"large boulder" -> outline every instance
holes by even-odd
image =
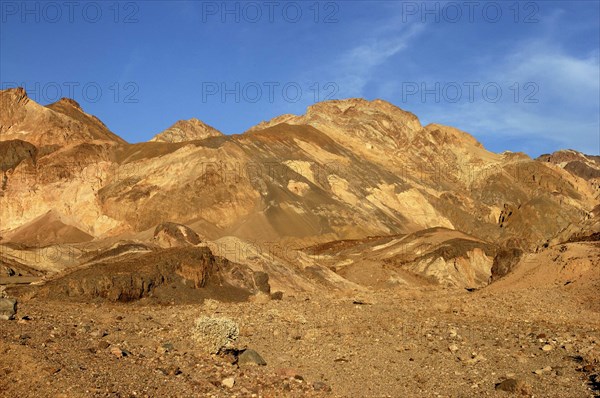
[[[0,298],[0,320],[9,320],[13,319],[16,314],[17,306],[17,300],[8,298]]]
[[[518,264],[523,254],[523,250],[516,248],[505,248],[500,250],[499,250],[494,259],[493,264],[491,270],[491,278],[492,282],[493,282],[506,275],[512,271],[514,267]]]
[[[253,278],[255,287],[257,291],[261,293],[270,294],[271,292],[271,288],[269,282],[269,276],[266,272],[260,271],[255,271],[253,274]]]

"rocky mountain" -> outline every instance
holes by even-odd
[[[304,115],[284,115],[262,123],[242,134],[227,136],[196,119],[178,122],[146,143],[129,144],[108,130],[96,117],[87,114],[74,101],[65,99],[44,107],[29,99],[23,89],[11,89],[1,92],[0,143],[3,178],[0,194],[0,233],[4,243],[34,244],[67,244],[109,246],[121,240],[151,242],[157,226],[178,222],[212,243],[234,239],[264,250],[276,243],[292,250],[326,243],[379,237],[370,248],[360,244],[365,254],[327,254],[336,257],[332,263],[305,253],[301,274],[313,266],[328,283],[344,284],[338,275],[350,275],[356,264],[373,263],[396,269],[385,273],[387,279],[406,280],[408,272],[458,286],[480,286],[488,281],[497,247],[531,251],[566,240],[583,230],[593,228],[600,189],[597,178],[598,159],[573,152],[558,153],[535,160],[522,153],[490,153],[470,135],[452,127],[435,124],[423,126],[416,116],[382,100],[353,99],[328,101],[310,106]],[[420,241],[420,233],[440,243],[428,244],[402,258],[393,251],[381,256],[369,254],[376,246]],[[283,285],[286,268],[295,262],[277,257],[277,276]],[[251,255],[237,260],[256,270],[270,267],[267,260],[257,267]],[[227,247],[212,247],[231,260]],[[457,273],[448,271],[452,267],[465,269]]]
[[[150,141],[153,142],[167,142],[171,143],[200,140],[210,137],[220,136],[224,135],[220,131],[210,126],[195,118],[187,120],[180,120],[167,129],[153,137]]]
[[[29,99],[23,87],[14,89],[0,90],[0,104],[2,111],[0,118],[0,134],[2,141],[15,140],[22,140],[35,145],[44,151],[48,151],[74,144],[98,142],[97,143],[125,144],[125,141],[113,133],[97,118],[84,112],[78,103],[72,99],[64,98],[47,106],[43,106]]]
[[[539,161],[552,163],[557,165],[568,171],[572,174],[576,176],[592,182],[592,183],[596,188],[600,182],[600,156],[596,156],[586,155],[573,150],[562,150],[551,154],[542,155],[538,159]]]
[[[108,395],[181,396],[465,396],[513,393],[549,397],[593,396],[598,390],[600,254],[599,158],[567,150],[533,159],[522,153],[491,153],[466,132],[438,124],[422,125],[416,116],[384,101],[356,99],[329,101],[310,106],[304,115],[284,115],[229,137],[195,119],[178,122],[148,142],[128,144],[73,101],[64,99],[45,108],[29,99],[21,88],[0,92],[0,353],[0,390],[8,396],[104,396]]]

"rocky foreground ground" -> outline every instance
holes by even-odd
[[[196,305],[160,305],[149,299],[127,304],[107,303],[44,302],[36,298],[22,298],[15,321],[0,321],[0,397],[276,397],[285,396],[396,397],[502,397],[514,394],[533,397],[593,397],[599,395],[600,317],[592,301],[557,287],[545,289],[482,289],[474,292],[424,288],[337,295],[308,295],[286,296],[282,299],[237,303],[221,303],[210,299]],[[235,343],[236,348],[253,348],[265,359],[267,366],[234,364],[235,355],[212,355],[200,348],[192,336],[195,319],[203,315],[230,318],[239,325],[240,335]]]

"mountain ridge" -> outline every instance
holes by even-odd
[[[3,158],[12,159],[4,169],[0,231],[4,234],[52,210],[73,222],[73,227],[98,239],[143,232],[165,222],[198,223],[207,229],[195,231],[216,238],[231,235],[246,239],[276,240],[291,239],[298,247],[333,240],[408,233],[435,227],[451,228],[497,244],[515,244],[531,250],[565,233],[583,222],[598,197],[598,178],[583,179],[558,163],[509,152],[499,154],[487,151],[473,136],[458,129],[434,123],[422,126],[417,116],[382,100],[349,99],[328,101],[309,106],[304,115],[284,115],[263,122],[241,134],[226,136],[197,119],[177,122],[148,143],[130,144],[111,133],[98,119],[85,113],[75,101],[62,99],[44,108],[29,99],[21,88],[1,92],[3,110],[0,125]],[[35,127],[27,121],[36,120],[40,128],[18,132],[20,126]],[[546,214],[560,214],[556,220],[547,219]],[[65,134],[50,134],[60,128]],[[16,139],[29,143],[18,145]]]

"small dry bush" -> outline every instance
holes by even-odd
[[[237,324],[232,320],[228,318],[203,316],[195,320],[195,326],[192,331],[192,335],[195,340],[199,342],[202,347],[211,354],[216,354],[227,348],[231,348],[233,343],[237,338],[239,334],[239,329]]]

